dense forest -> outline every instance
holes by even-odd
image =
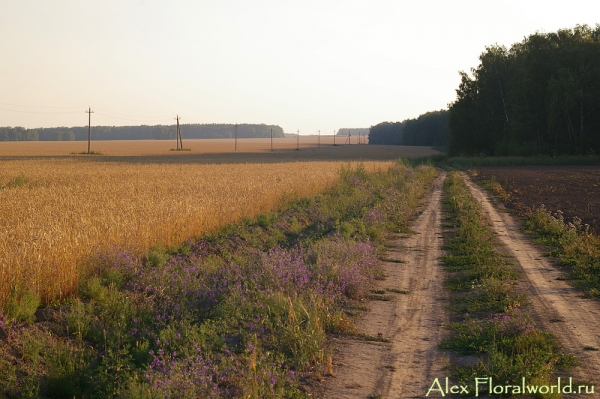
[[[383,122],[371,127],[369,133],[369,144],[374,145],[388,144],[389,145],[403,145],[403,136],[404,122]]]
[[[449,141],[448,116],[448,111],[444,110],[424,113],[415,119],[408,119],[401,122],[383,122],[371,127],[369,135],[369,144],[413,145],[416,146],[447,146]]]
[[[437,146],[444,147],[448,145],[450,138],[448,123],[448,110],[441,110],[426,113],[421,115],[417,118],[404,121],[403,138],[404,145],[423,146]]]
[[[479,57],[480,65],[472,69],[470,75],[460,71],[461,82],[457,92],[457,100],[450,105],[449,125],[451,136],[449,148],[450,155],[525,155],[544,154],[551,155],[600,153],[600,24],[594,28],[585,25],[552,33],[536,33],[515,44],[509,49],[496,45],[488,47]]]
[[[176,125],[167,126],[163,125],[151,126],[144,125],[142,126],[91,126],[91,139],[96,140],[135,140],[156,139],[160,140],[175,139],[176,135]],[[67,128],[62,127],[52,128],[26,129],[21,127],[0,127],[0,141],[61,141],[88,140],[88,126]],[[235,134],[235,125],[229,124],[184,124],[180,126],[183,139],[206,138],[233,138]],[[273,128],[273,137],[284,137],[283,130],[280,126],[260,124],[241,124],[237,126],[238,138],[251,138],[270,137]]]

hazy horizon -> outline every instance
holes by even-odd
[[[482,2],[473,0],[416,2],[380,1],[308,1],[297,4],[261,0],[249,3],[236,0],[210,1],[94,1],[57,0],[52,2],[0,0],[0,87],[0,126],[20,126],[30,128],[87,126],[89,105],[93,109],[92,126],[171,125],[178,114],[182,123],[262,123],[282,126],[284,132],[306,134],[331,134],[342,127],[365,128],[384,121],[399,121],[444,108],[453,100],[460,80],[458,71],[478,66],[478,56],[491,44],[510,45],[537,31],[550,32],[580,24],[596,25],[593,15],[600,15],[600,2],[576,0],[568,4],[556,1],[528,1]]]

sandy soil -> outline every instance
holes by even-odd
[[[407,290],[408,294],[386,293],[394,298],[390,301],[369,301],[370,310],[358,324],[358,331],[375,337],[380,336],[389,339],[389,343],[343,339],[339,339],[334,359],[334,375],[326,383],[325,398],[333,399],[379,397],[386,398],[423,398],[435,377],[444,377],[447,373],[442,369],[448,363],[443,354],[437,347],[447,332],[442,326],[449,321],[445,309],[443,284],[444,274],[440,261],[442,240],[441,227],[441,190],[445,173],[433,183],[433,188],[421,213],[412,226],[416,234],[408,236],[399,236],[392,243],[385,259],[397,260],[384,262],[385,272],[388,278],[381,282],[379,289]]]
[[[544,256],[544,250],[530,243],[528,237],[521,232],[518,224],[507,212],[498,212],[486,194],[463,174],[472,194],[481,204],[484,211],[490,219],[499,240],[524,271],[526,278],[523,283],[527,292],[538,323],[547,331],[554,333],[562,342],[566,350],[573,354],[581,361],[581,365],[567,374],[582,381],[599,382],[600,377],[600,302],[582,298],[581,293],[563,281],[556,279],[564,274],[554,266],[549,258]]]
[[[443,378],[448,374],[443,368],[449,364],[449,355],[438,349],[439,344],[448,332],[443,326],[450,321],[445,308],[443,283],[444,273],[440,260],[442,237],[440,196],[444,176],[440,176],[435,182],[422,213],[411,227],[417,234],[406,237],[398,236],[392,243],[385,259],[394,260],[383,262],[388,278],[377,288],[404,290],[409,294],[393,294],[392,301],[369,301],[370,310],[358,324],[358,331],[370,336],[387,338],[391,342],[380,342],[338,339],[334,360],[334,376],[325,381],[324,399],[360,398],[423,398],[435,378]],[[499,212],[485,193],[463,175],[474,197],[481,203],[504,250],[510,254],[524,271],[523,288],[528,294],[536,324],[556,335],[567,350],[578,358],[582,364],[562,375],[597,385],[600,374],[600,351],[592,349],[600,349],[600,302],[584,299],[578,291],[557,278],[563,274],[544,254],[544,249],[531,244],[529,238],[522,233],[517,222],[506,211]]]

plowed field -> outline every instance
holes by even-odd
[[[535,166],[523,167],[478,168],[475,180],[479,180],[495,178],[510,195],[509,205],[520,213],[532,209],[536,209],[543,205],[551,212],[563,211],[564,219],[568,221],[575,217],[581,218],[583,223],[587,223],[596,233],[600,233],[600,167],[579,166],[533,167]]]

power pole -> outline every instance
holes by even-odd
[[[236,123],[235,128],[235,136],[234,147],[234,151],[237,151],[237,126],[238,126]]]
[[[176,119],[177,123],[176,139],[177,143],[177,150],[183,150],[182,138],[181,134],[179,121],[180,119],[178,115],[177,116],[175,119]]]
[[[91,113],[93,113],[95,112],[91,110],[91,107],[89,107],[88,111],[84,111],[89,114],[88,129],[88,150],[87,154],[90,154],[90,150],[91,134]]]
[[[336,134],[334,129],[333,142],[333,146],[336,146],[335,140]]]
[[[318,148],[320,148],[320,129],[318,132]]]
[[[273,151],[273,130],[271,127],[270,131],[271,135],[270,142],[271,147],[271,151]]]
[[[297,146],[296,151],[299,151],[299,130],[297,130]]]

